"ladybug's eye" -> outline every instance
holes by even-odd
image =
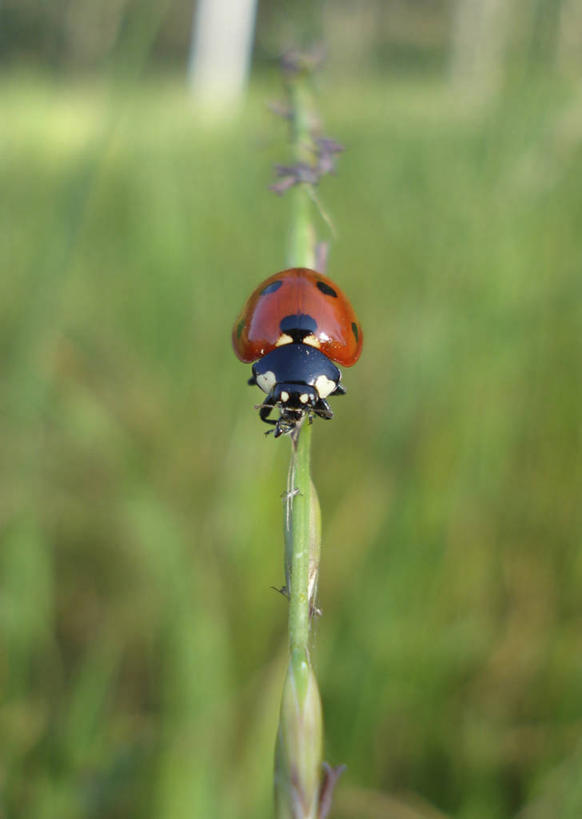
[[[275,281],[266,286],[261,292],[261,295],[265,295],[273,293],[277,291],[282,285],[282,281],[278,280],[280,281]]]
[[[319,290],[324,294],[332,297],[337,298],[337,293],[334,289],[324,282],[320,280],[316,285]]]

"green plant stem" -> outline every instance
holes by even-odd
[[[292,458],[294,462],[294,496],[290,499],[292,504],[291,529],[292,546],[291,563],[291,577],[289,615],[289,639],[291,658],[294,665],[300,664],[307,659],[310,620],[309,591],[309,570],[311,547],[311,517],[312,511],[310,461],[311,425],[305,422],[293,443]]]
[[[289,636],[291,660],[299,679],[302,665],[308,662],[308,646],[310,619],[309,578],[313,505],[312,500],[312,483],[310,473],[311,426],[306,420],[299,428],[292,440],[292,461],[290,469],[293,478],[287,490],[294,494],[287,500],[290,505],[291,537],[291,549],[286,548],[288,564],[286,571],[290,597],[289,616]],[[298,184],[293,190],[290,239],[288,255],[291,266],[313,267],[315,258],[315,233],[312,222],[312,202],[307,184]],[[311,163],[313,159],[313,138],[311,133],[312,105],[306,77],[303,73],[298,73],[289,82],[288,90],[292,115],[292,132],[291,136],[293,160],[297,162]]]
[[[285,566],[286,588],[289,599],[289,661],[282,700],[275,763],[275,798],[277,819],[317,819],[321,784],[323,727],[320,698],[316,679],[310,665],[309,652],[310,621],[314,610],[320,547],[320,517],[318,500],[310,476],[311,424],[306,419],[291,435],[292,448],[287,487],[285,510]],[[312,201],[308,184],[298,184],[291,190],[292,200],[291,223],[287,256],[288,265],[294,267],[315,267],[315,234],[312,222]],[[311,163],[315,154],[310,127],[312,116],[305,74],[301,72],[289,78],[288,91],[292,114],[292,150],[294,163]]]

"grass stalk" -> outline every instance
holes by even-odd
[[[320,547],[320,510],[316,492],[311,479],[310,464],[312,426],[306,419],[291,435],[292,446],[285,505],[285,564],[286,588],[289,599],[289,661],[282,699],[275,762],[275,798],[277,819],[319,819],[322,772],[323,723],[321,704],[317,682],[310,663],[309,648],[310,622],[315,610]],[[289,73],[287,87],[290,111],[292,152],[296,167],[313,165],[316,154],[311,125],[313,119],[307,72],[300,69]],[[300,182],[291,189],[292,205],[287,261],[289,266],[314,267],[316,242],[312,219],[313,202],[309,183]]]

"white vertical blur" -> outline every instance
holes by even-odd
[[[197,0],[194,16],[189,63],[189,80],[194,95],[207,106],[226,111],[240,100],[247,82],[253,43],[256,8],[256,0]]]
[[[464,90],[476,102],[487,100],[500,88],[503,76],[510,23],[510,4],[505,0],[455,0],[451,52],[451,79],[459,90]]]

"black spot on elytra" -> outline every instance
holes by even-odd
[[[359,330],[357,324],[353,321],[351,325],[356,342],[360,341],[359,340]]]
[[[282,281],[274,281],[268,285],[261,291],[261,295],[265,295],[273,293],[277,291],[282,285]]]
[[[245,325],[245,319],[242,319],[238,324],[236,329],[237,339],[240,339],[243,330]]]
[[[324,282],[320,280],[316,285],[317,287],[322,293],[331,297],[337,298],[337,293],[334,289]]]
[[[281,332],[288,334],[294,338],[295,334],[299,333],[302,336],[316,332],[317,328],[317,323],[312,317],[307,314],[296,314],[287,316],[281,320],[280,325]]]

